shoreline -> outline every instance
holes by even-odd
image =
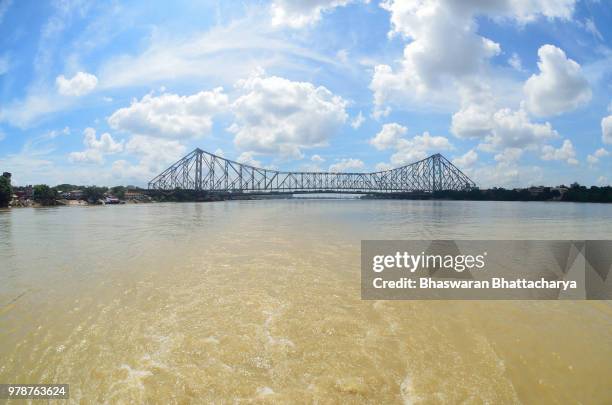
[[[200,199],[186,200],[161,200],[141,201],[131,200],[113,204],[101,203],[91,203],[84,201],[59,202],[56,204],[44,204],[33,202],[29,202],[25,204],[11,205],[4,207],[0,207],[0,210],[34,208],[71,207],[99,207],[106,206],[139,205],[161,203],[205,203],[227,201],[258,201],[281,200],[293,200],[308,201],[319,200],[323,201],[338,200],[348,200],[352,201],[359,200],[369,201],[378,200],[411,201],[437,201],[476,202],[505,203],[511,202],[520,203],[549,203],[556,204],[561,203],[592,204],[605,205],[611,202],[589,201],[540,200],[482,200],[442,198],[340,198],[293,198],[289,197],[285,198],[266,198],[251,197],[247,198]]]

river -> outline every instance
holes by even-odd
[[[241,201],[0,210],[0,383],[69,383],[71,402],[92,403],[224,403],[458,403],[610,403],[612,399],[612,306],[610,301],[361,301],[360,296],[360,240],[365,239],[612,239],[612,205],[557,203],[359,200],[290,200]]]

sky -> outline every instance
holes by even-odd
[[[395,168],[441,152],[483,188],[570,184],[603,185],[612,183],[612,0],[377,0],[162,1],[0,0],[0,170],[13,173],[13,184],[143,185],[173,162],[197,147],[239,162],[272,169],[320,171],[373,171]]]

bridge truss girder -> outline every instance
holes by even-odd
[[[465,190],[474,187],[475,183],[460,170],[439,153],[414,163],[390,170],[368,173],[297,172],[286,172],[259,168],[237,162],[209,153],[198,148],[182,158],[151,180],[148,185],[149,190],[173,190],[178,189],[199,191],[249,193],[270,192],[317,192],[324,191],[370,193],[429,192],[444,190]]]

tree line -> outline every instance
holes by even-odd
[[[562,185],[557,188],[543,187],[537,189],[536,191],[528,189],[514,189],[494,188],[483,190],[476,188],[465,191],[458,191],[450,190],[434,192],[434,198],[443,199],[459,200],[504,201],[554,201],[581,202],[589,202],[608,203],[612,202],[612,186],[604,186],[600,187],[596,186],[587,187],[574,182],[568,187]]]
[[[75,190],[80,190],[82,193],[82,199],[91,203],[96,203],[102,199],[108,193],[120,199],[124,199],[126,191],[131,190],[139,190],[141,189],[133,186],[116,186],[112,187],[96,186],[81,186],[69,184],[62,184],[52,187],[45,184],[23,187],[13,187],[11,184],[11,174],[6,172],[0,178],[0,207],[7,207],[11,201],[13,194],[31,188],[31,199],[35,202],[45,206],[57,205],[57,200],[62,198],[62,194]]]

